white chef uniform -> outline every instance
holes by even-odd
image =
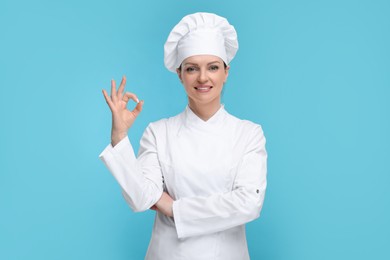
[[[146,259],[157,260],[201,259],[240,260],[249,259],[244,224],[258,217],[262,207],[266,188],[267,156],[262,128],[258,125],[246,120],[241,120],[229,114],[222,106],[208,121],[203,121],[187,106],[184,112],[176,116],[149,124],[141,140],[138,158],[134,155],[133,149],[127,137],[114,147],[108,145],[100,157],[121,186],[126,201],[134,211],[146,211],[158,201],[164,190],[175,200],[173,204],[173,219],[157,212]]]

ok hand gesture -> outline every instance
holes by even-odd
[[[129,92],[123,93],[125,88],[126,80],[125,76],[123,76],[121,83],[117,91],[116,88],[116,84],[114,80],[111,81],[111,97],[103,88],[103,94],[106,101],[112,113],[111,145],[114,146],[118,143],[124,138],[125,138],[129,129],[132,125],[139,114],[142,110],[143,105],[144,101],[139,101],[136,95]],[[127,110],[127,104],[130,99],[137,103],[137,104],[133,111]]]

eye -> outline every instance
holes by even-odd
[[[210,71],[217,71],[219,68],[219,66],[215,65],[211,65],[209,68]]]
[[[189,73],[194,72],[198,69],[197,68],[193,66],[189,67],[188,67],[184,70],[187,70],[185,71]]]

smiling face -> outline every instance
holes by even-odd
[[[185,88],[189,101],[190,107],[197,107],[207,105],[220,106],[222,88],[228,76],[229,67],[225,67],[223,60],[217,56],[209,55],[196,55],[187,58],[182,62],[181,67],[177,71],[179,77]]]

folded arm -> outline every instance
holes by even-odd
[[[247,145],[246,151],[241,161],[238,172],[234,181],[234,186],[231,192],[216,194],[206,197],[192,197],[182,198],[173,202],[173,214],[175,221],[178,237],[181,238],[217,232],[241,225],[253,220],[259,217],[263,204],[267,182],[266,181],[267,165],[266,167],[267,155],[265,148],[265,138],[260,127],[258,127]]]

